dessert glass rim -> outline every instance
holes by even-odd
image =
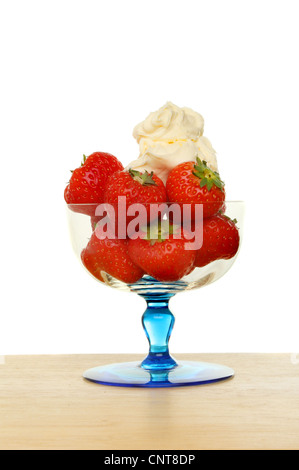
[[[105,202],[91,203],[87,203],[81,202],[83,203],[68,203],[65,205],[69,207],[80,206],[97,206],[103,204],[109,204],[114,205],[119,203],[117,202]],[[189,204],[187,203],[180,203],[176,201],[165,201],[163,202],[137,202],[136,204],[149,205],[158,204],[156,205],[169,204]],[[224,206],[226,204],[230,204],[235,203],[233,204],[239,203],[244,205],[245,201],[240,199],[241,200],[227,200],[224,202]],[[209,204],[212,202],[202,202],[200,203],[195,203],[198,204]],[[191,204],[195,204],[192,202],[188,203]]]

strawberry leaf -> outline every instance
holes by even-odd
[[[212,186],[213,184],[215,185],[220,189],[222,189],[222,184],[221,180],[216,179],[212,182]]]
[[[170,224],[168,220],[161,220],[163,221],[158,221],[155,225],[151,225],[146,228],[143,228],[142,231],[146,233],[145,239],[149,241],[151,246],[155,244],[156,242],[160,243],[166,240],[171,236],[179,232],[181,228],[180,226]]]
[[[201,178],[200,185],[201,188],[205,186],[208,182],[207,178],[204,177],[202,180]]]
[[[200,179],[200,186],[201,188],[205,186],[206,186],[209,192],[212,189],[214,185],[223,191],[224,184],[222,180],[221,180],[218,172],[214,171],[209,167],[208,168],[207,163],[204,159],[202,162],[198,156],[194,165],[193,175]]]
[[[207,181],[206,185],[209,192],[211,190],[214,183],[212,182],[214,181],[208,180]]]
[[[154,175],[153,171],[149,174],[147,170],[146,169],[143,173],[136,170],[134,170],[130,168],[129,171],[129,173],[135,181],[137,181],[144,186],[148,186],[155,185],[156,187],[157,183],[154,181],[153,176]]]

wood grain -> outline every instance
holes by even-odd
[[[101,450],[141,450],[268,449],[299,449],[299,364],[292,362],[290,354],[219,354],[175,355],[176,359],[200,360],[225,364],[234,368],[236,375],[227,381],[207,385],[160,389],[143,389],[106,386],[93,384],[82,379],[82,372],[91,367],[108,363],[144,359],[135,355],[108,355],[10,356],[5,358],[5,363],[0,365],[0,450]]]

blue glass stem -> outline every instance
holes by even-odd
[[[149,351],[148,355],[144,360],[141,365],[144,369],[152,371],[165,370],[170,370],[177,366],[176,362],[170,355],[168,345],[170,337],[174,324],[175,319],[168,306],[171,296],[157,295],[156,296],[150,295],[152,296],[142,295],[147,303],[147,308],[142,317],[142,323],[149,342]]]

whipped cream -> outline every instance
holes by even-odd
[[[218,171],[216,153],[208,139],[203,136],[204,126],[204,118],[198,113],[189,108],[181,108],[168,101],[164,106],[157,111],[149,114],[147,118],[136,126],[133,131],[133,135],[139,144],[139,157],[134,161],[127,165],[126,169],[131,168],[140,171],[153,171],[165,183],[170,172],[174,167],[181,163],[189,161],[196,161],[197,157],[206,161],[213,171]]]
[[[199,114],[188,108],[181,108],[168,101],[164,106],[157,111],[150,113],[148,117],[134,128],[133,135],[139,143],[141,138],[148,138],[154,141],[161,141],[169,143],[180,140],[196,140],[203,134],[204,122],[203,117]]]

